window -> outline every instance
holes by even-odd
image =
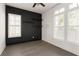
[[[79,11],[78,4],[70,4],[69,7],[70,7],[68,13],[68,40],[72,42],[78,42],[79,44]]]
[[[63,40],[64,38],[64,8],[62,8],[60,9],[56,11],[55,11],[54,15],[55,13],[54,20],[54,38],[57,39]],[[59,13],[56,13],[57,12]]]
[[[8,38],[17,37],[21,37],[21,15],[14,14],[8,13]]]

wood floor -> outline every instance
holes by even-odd
[[[7,46],[5,50],[3,51],[2,56],[75,56],[75,55],[66,51],[55,46],[41,40],[37,41],[35,41],[22,43],[11,45]]]

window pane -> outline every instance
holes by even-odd
[[[8,25],[15,25],[15,20],[16,22],[15,15],[11,14],[8,14],[9,18],[8,16]]]
[[[64,26],[64,14],[59,14],[61,15],[55,16],[55,24],[54,22],[55,26]]]
[[[15,35],[15,27],[9,26],[8,32],[8,36],[9,38],[14,37],[15,37],[14,33]]]
[[[21,36],[21,29],[20,31],[21,28],[20,27],[16,27],[16,35]]]
[[[79,9],[75,9],[77,10],[70,11],[68,14],[68,18],[69,20],[68,19],[69,24],[68,25],[72,26],[79,25]]]
[[[16,17],[15,15],[16,20],[15,24],[16,22],[16,25],[21,25],[21,19],[20,21],[21,17],[22,16],[17,15]]]
[[[79,43],[79,27],[74,27],[76,26],[72,27],[68,27],[68,41],[75,42]]]
[[[56,39],[63,40],[64,38],[64,27],[54,27],[54,38]]]

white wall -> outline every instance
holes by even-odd
[[[5,4],[1,4],[0,2],[0,56],[1,54],[5,48]]]
[[[64,36],[65,35],[64,39],[65,38],[66,39],[62,40],[54,39],[53,36],[53,21],[54,23],[53,16],[54,11],[56,8],[60,8],[62,6],[66,6],[68,4],[61,4],[55,7],[43,14],[42,15],[42,20],[43,18],[42,24],[43,28],[42,26],[42,40],[43,40],[50,43],[63,49],[68,51],[77,55],[79,55],[79,44],[77,44],[67,41],[67,36],[65,34],[68,34],[65,32]],[[65,16],[65,21],[67,19]],[[66,25],[65,24],[65,26],[66,26]],[[66,29],[66,28],[65,27],[65,29]]]

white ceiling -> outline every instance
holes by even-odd
[[[7,5],[8,5],[19,8],[26,10],[27,10],[38,13],[43,13],[47,11],[48,10],[49,10],[57,4],[58,3],[43,3],[47,6],[43,7],[40,5],[37,6],[37,4],[34,8],[32,7],[34,3],[7,3]]]

